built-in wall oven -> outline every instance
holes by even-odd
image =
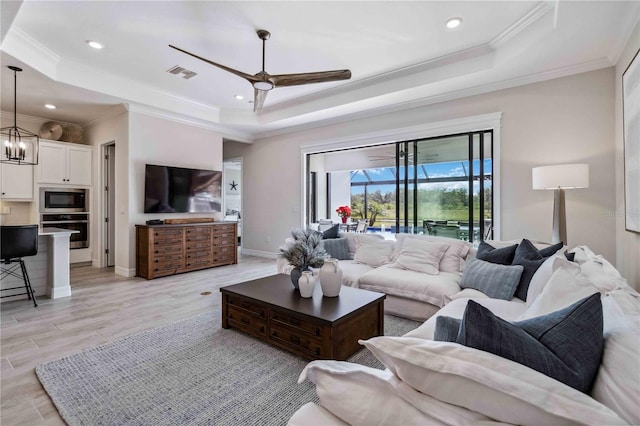
[[[52,227],[78,231],[78,233],[74,233],[70,235],[70,248],[73,249],[89,248],[89,214],[70,213],[66,214],[56,213],[41,214],[41,227],[43,228]]]
[[[78,232],[70,235],[70,249],[80,249],[89,247],[89,228],[88,189],[48,188],[40,188],[40,208],[41,218],[40,222],[42,228],[51,227],[73,230]]]

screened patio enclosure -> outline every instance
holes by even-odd
[[[493,203],[493,152],[491,131],[478,131],[468,133],[345,150],[312,154],[308,155],[308,188],[307,216],[312,223],[322,219],[331,219],[335,222],[340,221],[334,210],[343,205],[349,205],[352,209],[351,222],[366,218],[369,224],[368,232],[379,232],[384,231],[448,236],[473,242],[492,237]]]

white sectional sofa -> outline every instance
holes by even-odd
[[[320,405],[309,403],[296,412],[289,422],[291,426],[326,424],[342,425],[353,424],[381,425],[386,424],[519,424],[524,425],[557,424],[591,424],[595,425],[640,424],[640,294],[630,288],[611,264],[584,247],[573,249],[574,262],[569,261],[561,251],[549,257],[537,269],[528,288],[526,302],[518,299],[504,300],[486,297],[454,299],[418,328],[401,337],[377,337],[361,342],[388,368],[382,371],[347,362],[329,361],[313,361],[305,368],[300,377],[315,383]],[[552,330],[564,332],[566,324],[570,324],[568,340],[584,341],[589,324],[576,323],[572,307],[580,305],[586,299],[600,310],[602,336],[597,329],[597,340],[602,339],[599,353],[575,355],[597,357],[595,374],[588,389],[581,391],[530,366],[458,342],[433,340],[437,325],[441,330],[451,317],[467,321],[471,305],[478,304],[509,324],[515,325],[549,320],[559,321]],[[566,346],[555,354],[559,357],[573,357],[577,347]],[[570,309],[570,314],[558,315]],[[597,326],[597,315],[592,315]],[[500,342],[509,347],[509,341]]]
[[[393,240],[384,238],[381,234],[339,233],[340,238],[349,248],[338,262],[343,272],[343,285],[385,293],[387,297],[385,301],[385,312],[391,314],[415,320],[423,321],[430,317],[450,300],[457,297],[461,290],[460,285],[464,261],[472,250],[472,245],[467,242],[448,238],[403,234],[396,234]],[[422,271],[423,257],[413,263],[411,258],[400,266],[397,261],[402,261],[402,256],[406,254],[408,249],[403,252],[403,248],[415,240],[421,243],[411,248],[411,254],[424,255],[420,250],[424,245],[432,243],[446,245],[446,249],[437,263],[436,273],[426,273]],[[284,260],[278,259],[278,273],[289,273],[291,268]],[[332,243],[338,240],[324,240]]]

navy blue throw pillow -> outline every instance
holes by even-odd
[[[558,311],[542,316],[514,323],[510,323],[496,316],[490,311],[472,300],[468,301],[456,341],[466,346],[476,348],[522,364],[542,373],[584,393],[590,392],[601,362],[604,341],[603,336],[603,319],[600,292],[594,294]]]
[[[338,238],[339,230],[339,224],[337,224],[322,232],[323,236],[323,239],[333,239]]]
[[[496,248],[487,243],[482,241],[478,248],[476,258],[493,263],[505,265],[511,265],[513,261],[518,244],[501,248]]]
[[[515,265],[522,265],[524,269],[514,296],[526,302],[527,293],[530,282],[534,274],[546,259],[558,251],[564,245],[561,243],[538,250],[528,239],[523,239],[521,243],[517,246],[512,264]]]

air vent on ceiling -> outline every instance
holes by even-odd
[[[197,75],[197,73],[186,69],[177,65],[173,67],[166,71],[172,74],[177,75],[183,74],[182,78],[187,79],[189,79]]]

